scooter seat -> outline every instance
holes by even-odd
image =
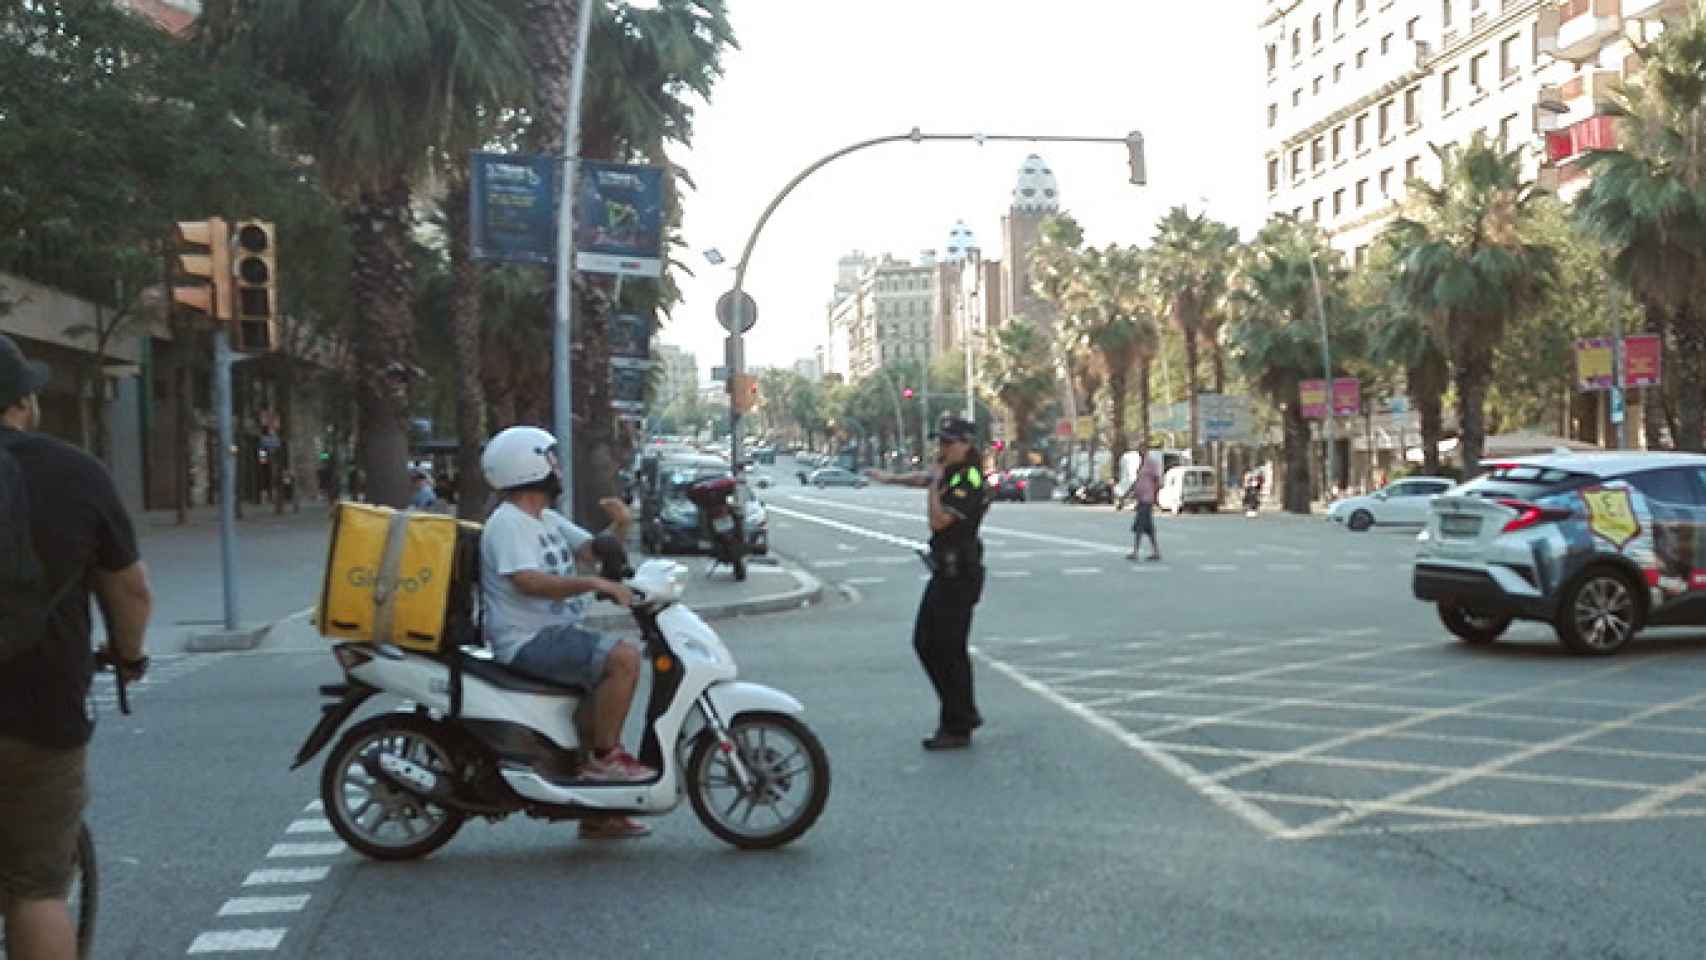
[[[537,679],[514,671],[496,660],[461,652],[464,672],[502,689],[523,693],[563,696],[568,695],[582,695],[587,691],[581,686],[562,685]]]

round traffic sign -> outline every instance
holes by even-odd
[[[733,289],[720,296],[716,306],[717,319],[726,331],[733,332],[734,326],[734,306]],[[742,308],[742,320],[741,333],[744,334],[750,331],[755,325],[759,309],[754,299],[743,290],[741,296]]]

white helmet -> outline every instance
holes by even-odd
[[[558,471],[557,439],[551,434],[540,428],[528,426],[514,426],[499,432],[486,445],[481,458],[482,472],[487,483],[492,489],[502,491],[542,481]]]

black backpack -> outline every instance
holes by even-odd
[[[12,431],[0,431],[0,665],[36,649],[46,640],[55,607],[63,599],[69,584],[56,591],[49,589],[46,572],[34,546],[30,521],[31,508],[27,481],[20,463],[9,447],[22,435]]]

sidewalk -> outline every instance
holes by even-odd
[[[323,503],[304,503],[300,512],[275,515],[271,507],[249,508],[246,518],[237,522],[239,620],[244,626],[272,626],[261,644],[267,648],[305,648],[325,645],[312,626],[312,612],[319,599],[330,536],[330,512]],[[143,559],[148,565],[156,599],[147,648],[160,653],[183,652],[192,637],[221,629],[223,621],[219,515],[213,507],[192,510],[187,525],[177,526],[175,512],[151,512],[134,517]],[[789,610],[819,602],[823,584],[797,565],[774,557],[751,559],[747,582],[737,583],[726,566],[705,577],[709,557],[668,557],[690,568],[686,603],[706,621]],[[596,611],[589,621],[603,629],[624,629],[633,623],[628,614],[613,608]],[[645,558],[635,541],[630,550],[636,565]]]

